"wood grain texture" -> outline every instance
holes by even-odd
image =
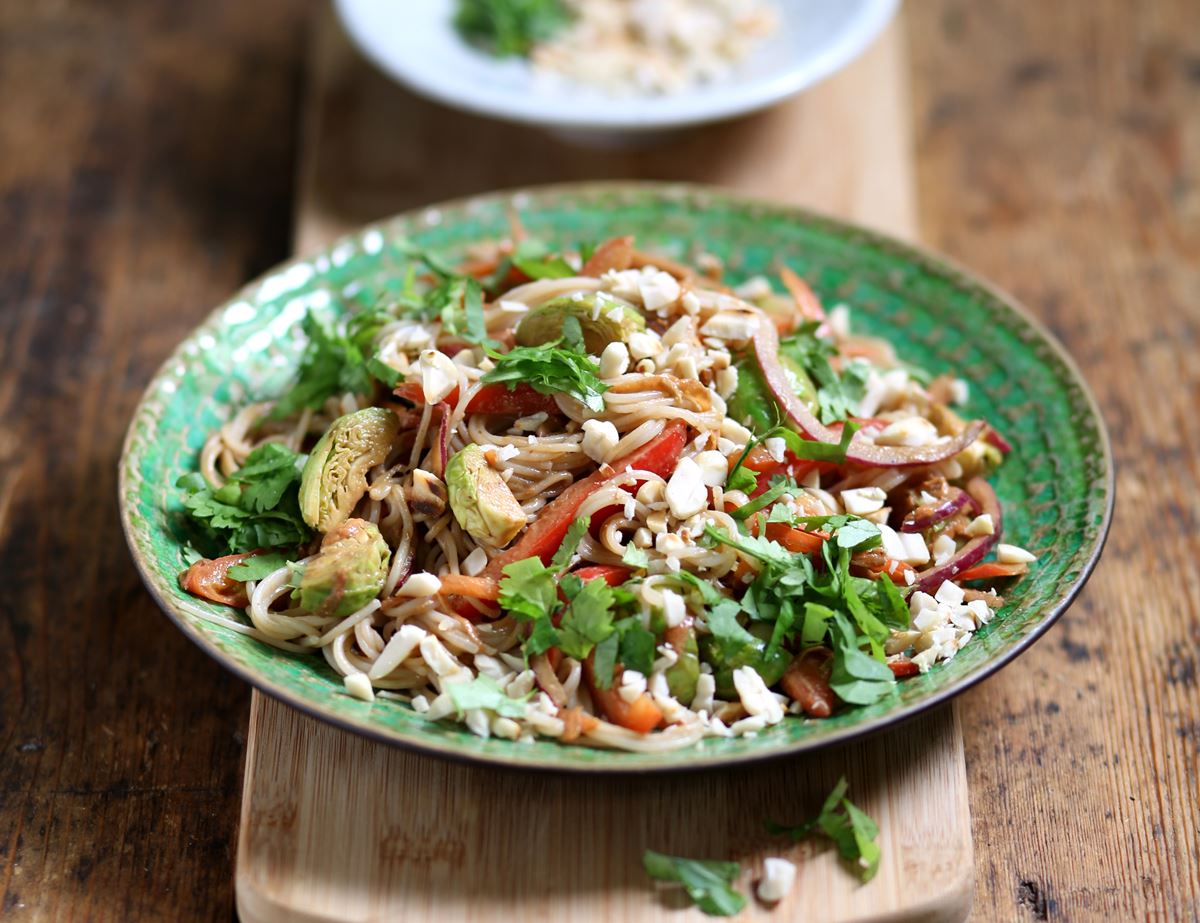
[[[907,5],[912,33],[921,220],[925,239],[1010,289],[1064,340],[1096,391],[1112,432],[1117,466],[1117,506],[1105,557],[1077,604],[1021,661],[965,696],[962,704],[977,854],[976,917],[987,920],[1199,920],[1200,916],[1200,551],[1200,425],[1196,409],[1200,391],[1200,192],[1200,12],[1194,2],[994,3],[925,0]]]
[[[0,917],[12,921],[209,920],[232,915],[232,867],[247,691],[176,633],[142,588],[122,539],[116,508],[116,465],[124,430],[143,385],[176,342],[233,288],[287,254],[292,156],[288,125],[294,112],[298,58],[297,10],[283,3],[218,2],[199,6],[5,4],[0,11],[0,494],[0,838]]]
[[[449,763],[371,742],[325,725],[256,693],[251,717],[237,875],[238,911],[243,923],[410,921],[497,923],[519,920],[636,923],[667,918],[692,923],[708,919],[675,889],[658,892],[641,867],[641,852],[648,847],[672,854],[733,859],[744,865],[739,887],[749,894],[765,856],[788,856],[801,870],[789,897],[773,911],[751,900],[740,920],[955,921],[964,919],[970,904],[970,849],[959,732],[951,709],[911,722],[904,730],[823,755],[722,772],[607,778],[507,771]],[[855,801],[879,822],[884,859],[876,879],[862,887],[822,842],[793,843],[764,833],[767,817],[793,822],[812,814],[843,773]]]
[[[392,919],[640,921],[706,919],[677,894],[659,896],[640,865],[643,849],[742,862],[741,888],[749,894],[766,855],[789,855],[801,869],[793,892],[774,911],[751,902],[741,919],[960,920],[969,907],[972,867],[961,739],[953,711],[946,708],[885,736],[820,755],[749,769],[628,779],[583,778],[499,771],[451,764],[358,739],[255,694],[249,734],[237,876],[238,907],[243,923]],[[432,106],[385,82],[354,54],[334,24],[326,19],[316,33],[296,232],[300,249],[319,247],[356,224],[395,209],[517,182],[506,167],[513,160],[542,182],[572,177],[614,157],[570,148],[521,128],[490,123]],[[664,148],[623,154],[622,175],[653,175],[657,164],[675,164],[693,180],[722,183],[858,218],[909,236],[913,231],[912,176],[901,34],[894,28],[869,54],[825,85],[771,113],[678,138]],[[765,835],[767,817],[794,819],[810,815],[843,772],[850,778],[852,797],[880,823],[883,860],[876,880],[861,888],[830,850]],[[482,134],[487,145],[510,153],[499,163],[478,156],[446,162],[438,139]],[[830,129],[842,137],[842,156],[813,170]],[[714,162],[702,154],[706,150],[739,150],[740,158]],[[416,123],[423,131],[407,140],[392,128]],[[414,159],[410,172],[390,172],[398,157]]]

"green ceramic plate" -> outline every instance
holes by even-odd
[[[1111,452],[1096,404],[1072,362],[1046,331],[1012,300],[940,258],[873,233],[798,210],[743,199],[722,191],[674,185],[591,184],[495,194],[411,212],[354,233],[319,255],[283,265],[245,288],[184,341],[150,384],[131,423],[120,468],[120,504],[130,549],[151,592],[179,629],[231,671],[276,698],[348,730],[439,755],[525,767],[581,771],[641,771],[723,765],[810,750],[886,727],[950,698],[1010,660],[1042,633],[1074,598],[1097,561],[1108,526],[1113,497]],[[206,434],[249,400],[277,395],[291,377],[300,348],[296,323],[305,311],[336,312],[344,296],[378,293],[396,278],[402,259],[393,243],[403,235],[448,252],[506,232],[508,209],[515,207],[532,234],[566,243],[632,232],[643,248],[686,260],[705,250],[722,257],[733,280],[768,271],[781,260],[802,273],[828,303],[847,302],[859,328],[890,336],[902,356],[935,372],[953,370],[972,383],[969,412],[994,422],[1016,448],[993,481],[1006,512],[1006,538],[1042,555],[1031,575],[1018,584],[1001,613],[953,660],[898,686],[892,696],[870,707],[850,709],[821,722],[791,718],[752,739],[708,739],[688,751],[650,755],[615,753],[540,741],[531,745],[474,736],[457,726],[427,722],[402,703],[380,699],[370,705],[349,697],[322,657],[287,655],[204,618],[206,612],[230,617],[232,612],[186,596],[176,583],[184,564],[176,525],[181,505],[173,483],[193,468]]]

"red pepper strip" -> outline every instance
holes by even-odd
[[[916,570],[910,564],[891,558],[887,558],[884,567],[879,571],[871,575],[873,580],[886,573],[898,587],[905,587],[911,584],[906,575],[912,573],[915,579]]]
[[[967,569],[959,573],[955,579],[962,581],[978,580],[1017,576],[1027,572],[1027,564],[1003,564],[995,562],[986,562]]]
[[[1009,454],[1012,450],[1012,446],[1004,436],[989,424],[985,431],[984,436],[985,441],[994,447],[1000,450],[1003,454]]]
[[[770,481],[775,476],[773,473],[764,472],[757,474],[756,485],[749,495],[752,500],[760,496],[770,489]]]
[[[797,310],[806,320],[826,321],[826,315],[819,299],[808,284],[788,267],[783,266],[780,271],[780,278],[796,305]]]
[[[403,382],[393,389],[394,396],[414,404],[425,404],[424,392],[420,384],[416,382]]]
[[[629,268],[634,252],[634,238],[629,236],[608,239],[599,245],[581,268],[580,275],[599,278],[608,270],[624,270]]]
[[[911,659],[904,658],[896,660],[890,661],[886,664],[891,670],[896,678],[904,678],[916,675],[920,672],[918,665],[914,663]]]
[[[633,571],[629,568],[621,565],[588,565],[570,573],[585,583],[595,579],[602,579],[611,587],[619,586],[627,580]]]
[[[194,596],[217,603],[244,609],[249,603],[244,582],[236,580],[228,576],[229,568],[237,565],[254,556],[265,553],[262,549],[247,553],[235,554],[213,559],[200,560],[192,564],[179,578],[181,588]]]
[[[460,596],[473,598],[489,602],[496,602],[499,597],[499,583],[492,579],[480,576],[454,575],[447,574],[440,578],[441,585],[440,594],[450,596]]]
[[[686,441],[687,425],[680,421],[672,421],[657,438],[613,463],[611,467],[605,466],[590,476],[573,484],[544,508],[512,547],[493,558],[482,575],[499,580],[506,564],[536,556],[546,564],[560,546],[567,531],[583,503],[599,486],[619,472],[628,469],[648,470],[663,477],[669,476],[676,466]]]
[[[767,523],[765,534],[768,539],[775,541],[794,553],[813,554],[819,552],[824,541],[828,539],[828,534],[821,532],[808,532],[791,527],[784,523]]]
[[[602,689],[595,683],[594,653],[583,662],[583,673],[594,703],[600,712],[611,722],[634,732],[645,734],[657,727],[663,720],[663,714],[649,694],[643,693],[631,702],[626,702],[618,693],[623,668],[619,665],[615,668],[613,680],[608,689]]]
[[[774,475],[780,473],[786,473],[795,478],[802,478],[814,469],[823,472],[835,470],[839,467],[834,463],[800,459],[789,451],[785,452],[784,461],[777,461],[762,445],[755,445],[742,463],[743,467],[760,474]],[[733,452],[728,457],[730,465],[736,464],[741,452]]]
[[[763,321],[758,327],[753,339],[754,354],[769,391],[796,429],[806,438],[835,445],[840,442],[840,434],[820,422],[808,406],[794,394],[778,357],[779,338],[774,326]],[[968,424],[959,435],[943,443],[925,446],[909,447],[878,446],[864,441],[857,434],[846,452],[847,461],[882,467],[898,467],[933,464],[958,454],[975,441],[985,429],[985,422],[977,420]]]
[[[553,395],[540,393],[527,383],[521,382],[511,389],[505,383],[498,382],[482,386],[469,401],[466,409],[469,413],[526,415],[541,412],[556,414],[561,413]]]
[[[539,412],[558,413],[559,409],[552,395],[540,393],[527,383],[521,382],[511,389],[504,383],[498,382],[482,386],[469,401],[466,409],[467,413],[503,414],[525,415]],[[395,388],[393,392],[397,397],[418,405],[426,403],[420,383],[405,382]],[[443,400],[449,405],[454,406],[458,399],[458,389],[454,388]]]

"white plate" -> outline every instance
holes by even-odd
[[[635,132],[659,130],[731,117],[770,105],[830,75],[862,52],[893,16],[900,0],[778,0],[781,24],[728,78],[674,95],[613,97],[599,90],[537,79],[523,58],[497,59],[467,44],[451,25],[455,0],[334,0],[338,12],[352,40],[381,69],[416,92],[447,105],[493,117],[574,131]]]

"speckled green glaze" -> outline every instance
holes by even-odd
[[[941,259],[870,232],[811,214],[696,187],[636,184],[588,184],[497,194],[411,212],[354,233],[319,255],[280,266],[217,309],[175,352],[148,387],[130,426],[120,470],[120,501],[127,539],[147,586],[179,628],[226,667],[269,694],[347,729],[435,754],[527,767],[594,772],[697,768],[797,753],[886,727],[967,688],[1022,650],[1069,604],[1095,564],[1107,529],[1113,497],[1111,458],[1103,422],[1077,370],[1045,330],[1006,297]],[[402,703],[380,699],[371,705],[352,699],[320,656],[290,656],[204,618],[204,612],[241,616],[186,596],[176,585],[183,563],[175,522],[181,509],[175,479],[193,469],[206,435],[249,400],[273,396],[289,381],[300,346],[296,321],[308,310],[335,312],[347,298],[372,298],[395,280],[404,261],[392,243],[402,235],[450,252],[506,232],[508,208],[515,207],[532,234],[563,242],[633,233],[643,248],[686,260],[705,250],[721,256],[734,280],[786,263],[808,278],[826,302],[851,304],[857,327],[891,337],[902,357],[936,372],[952,370],[972,382],[969,412],[994,422],[1016,448],[994,480],[1006,514],[1005,537],[1040,554],[1040,562],[1009,596],[1004,610],[953,660],[898,686],[891,698],[820,721],[791,718],[752,739],[708,739],[688,751],[650,755],[608,752],[544,741],[528,744],[477,738],[456,725],[428,723]]]

